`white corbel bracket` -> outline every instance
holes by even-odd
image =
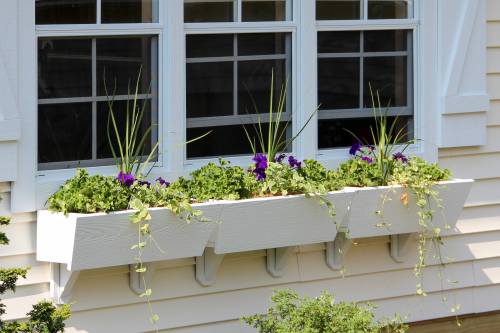
[[[50,263],[50,294],[54,302],[59,305],[62,304],[67,304],[71,298],[74,285],[79,275],[80,271],[72,271],[68,270],[66,264],[54,263]]]
[[[202,256],[196,258],[195,273],[197,282],[201,285],[206,287],[211,286],[215,283],[216,279],[217,273],[224,258],[224,254],[217,254],[214,252],[214,248],[209,247],[205,249],[205,250]]]
[[[129,285],[131,290],[138,295],[143,294],[147,289],[151,288],[152,280],[156,270],[156,266],[155,263],[144,263],[143,266],[147,271],[140,273],[135,270],[137,270],[136,265],[129,265]]]
[[[390,254],[394,261],[398,263],[401,263],[405,261],[405,258],[404,258],[408,251],[409,244],[411,244],[412,236],[414,234],[399,234],[395,235],[390,235]]]
[[[352,240],[348,238],[347,234],[345,232],[341,232],[336,235],[335,241],[326,243],[326,263],[329,268],[333,270],[342,270],[344,267],[344,258],[346,254],[350,248],[352,244]]]
[[[293,247],[283,247],[281,248],[267,249],[267,271],[272,277],[277,278],[282,277],[290,256],[293,252]]]

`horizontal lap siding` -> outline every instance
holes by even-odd
[[[164,332],[187,333],[249,333],[254,331],[239,323],[240,316],[265,311],[272,291],[277,288],[293,288],[305,294],[315,295],[324,290],[332,292],[341,300],[373,301],[379,305],[378,312],[382,316],[398,312],[414,321],[450,316],[450,309],[453,301],[462,305],[460,313],[478,313],[500,309],[500,159],[500,0],[488,0],[488,86],[492,101],[488,117],[488,137],[486,145],[479,147],[444,149],[440,151],[440,163],[452,170],[458,178],[477,178],[456,229],[445,232],[445,255],[454,259],[445,269],[446,277],[458,283],[445,283],[445,293],[451,304],[443,304],[440,281],[437,277],[437,266],[430,267],[426,273],[425,286],[431,291],[428,297],[414,297],[415,285],[412,269],[415,258],[410,255],[405,263],[397,264],[388,256],[388,238],[363,239],[346,256],[347,275],[343,277],[326,266],[322,244],[299,247],[291,257],[284,276],[278,279],[270,277],[265,270],[265,251],[258,251],[227,255],[213,287],[201,287],[194,279],[194,259],[185,259],[161,263],[153,281],[153,305],[161,318],[159,325]],[[128,266],[82,272],[76,284],[74,294],[73,316],[69,323],[69,332],[142,332],[150,329],[145,303],[128,289]],[[20,281],[17,294],[7,294],[5,302],[9,306],[8,318],[19,318],[30,309],[31,304],[48,297],[49,285],[49,265],[35,261],[35,238],[36,226],[34,214],[13,215],[13,224],[5,229],[13,242],[10,246],[0,248],[0,266],[32,266],[28,279]],[[3,183],[0,188],[5,200],[0,205],[0,213],[9,214],[9,184]]]

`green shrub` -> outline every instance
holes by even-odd
[[[275,293],[272,297],[273,306],[268,311],[267,315],[256,315],[243,318],[246,323],[255,328],[261,333],[380,333],[384,332],[391,333],[403,333],[407,331],[407,327],[397,318],[390,321],[376,321],[371,306],[360,306],[355,303],[335,303],[333,297],[326,292],[317,298],[300,298],[296,292],[289,290],[283,290]]]

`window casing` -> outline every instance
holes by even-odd
[[[284,124],[292,121],[292,75],[293,58],[292,53],[293,41],[292,32],[296,29],[277,29],[283,21],[291,21],[292,1],[225,1],[209,2],[184,0],[184,10],[186,25],[186,135],[187,141],[210,132],[203,140],[187,145],[186,159],[226,157],[252,154],[243,126],[252,134],[260,117],[265,132],[269,118],[269,107],[271,76],[274,75],[274,98],[273,105],[276,107],[281,89],[287,87],[287,100],[282,119]],[[239,32],[241,25],[247,22],[253,22],[254,26]],[[292,125],[287,128],[288,135],[292,134]],[[215,29],[218,33],[208,33]],[[230,143],[226,140],[231,137]]]
[[[397,121],[397,126],[404,129],[408,140],[419,136],[415,129],[416,69],[415,65],[417,22],[414,17],[415,9],[412,1],[364,0],[357,1],[329,0],[316,0],[318,72],[317,79],[319,109],[317,129],[319,156],[336,156],[335,150],[348,146],[356,140],[350,132],[363,140],[371,141],[369,128],[373,123],[373,102],[381,107],[393,121]]]
[[[81,23],[77,24],[39,25],[36,29],[37,38],[55,38],[78,37],[97,38],[103,36],[152,36],[158,38],[158,138],[160,142],[159,158],[150,176],[178,177],[214,159],[210,157],[189,159],[187,154],[186,133],[189,120],[186,111],[186,38],[193,35],[218,34],[236,35],[241,34],[286,33],[291,36],[291,75],[289,83],[293,130],[297,131],[320,102],[318,98],[318,77],[316,69],[319,60],[317,39],[319,32],[387,30],[406,30],[412,32],[413,100],[413,110],[414,138],[423,139],[412,146],[412,153],[434,160],[438,152],[435,145],[437,89],[429,89],[422,82],[433,82],[436,78],[435,39],[437,28],[436,5],[423,1],[408,1],[412,17],[404,19],[364,19],[316,20],[315,1],[288,1],[287,14],[289,19],[282,21],[266,21],[244,22],[235,15],[234,22],[206,22],[184,23],[184,0],[171,0],[158,3],[158,21],[150,23],[100,24]],[[348,158],[348,149],[342,147],[327,149],[318,149],[318,122],[315,118],[293,145],[292,151],[299,158],[316,158],[331,167]],[[39,208],[46,201],[46,195],[56,190],[59,185],[75,173],[72,169],[65,170],[53,168],[53,170],[38,170],[36,186]],[[247,167],[250,160],[248,156],[228,157],[235,165]],[[115,166],[90,168],[93,173],[115,174]],[[24,130],[36,133],[36,109],[30,123],[34,126]],[[29,78],[36,81],[37,72]],[[36,147],[36,140],[32,140],[31,147]]]
[[[121,132],[123,133],[125,111],[132,108],[136,82],[140,73],[138,97],[139,103],[144,106],[145,114],[140,130],[145,132],[149,126],[153,127],[146,144],[146,151],[158,140],[158,72],[159,34],[152,31],[149,23],[157,21],[157,3],[150,0],[136,1],[112,1],[108,0],[88,1],[68,1],[63,4],[49,0],[37,1],[38,58],[38,170],[48,170],[113,165],[114,161],[109,147],[108,132],[108,99],[114,99],[113,109]],[[62,25],[59,16],[51,13],[68,14]],[[121,22],[118,29],[116,24],[111,25],[107,23]],[[77,14],[81,6],[84,13]],[[110,136],[114,141],[114,132]]]

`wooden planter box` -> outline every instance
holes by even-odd
[[[399,186],[389,186],[387,187],[374,187],[357,189],[352,199],[348,216],[348,223],[349,237],[358,238],[415,233],[420,231],[418,223],[418,210],[413,193],[410,189]],[[435,204],[435,200],[430,199],[431,207],[434,211],[434,215],[431,227],[440,227],[443,231],[446,226],[454,227],[461,213],[473,182],[473,180],[456,180],[442,182],[435,186],[443,208],[441,209]],[[408,194],[408,204],[404,206],[402,197]]]
[[[183,222],[168,210],[163,208],[154,208],[150,210],[152,217],[151,224],[152,234],[158,246],[149,246],[144,249],[143,261],[148,262],[201,256],[210,241],[215,248],[215,253],[219,254],[333,241],[337,233],[336,219],[341,222],[346,213],[347,204],[353,193],[349,191],[329,193],[324,197],[335,205],[337,214],[335,219],[329,216],[327,208],[321,205],[318,200],[301,195],[282,197],[260,198],[236,201],[217,201],[193,205],[194,209],[203,211],[203,216],[209,218],[211,222]],[[69,270],[79,270],[113,266],[134,263],[134,253],[130,248],[138,242],[137,227],[129,221],[130,211],[90,214],[71,214],[53,213],[45,210],[38,212],[37,239],[37,260],[66,264]]]
[[[185,223],[164,207],[151,209],[151,221],[152,234],[159,248],[153,245],[146,247],[142,260],[148,262],[202,256],[206,247],[210,244],[216,254],[278,248],[335,241],[340,225],[347,228],[350,238],[358,238],[415,233],[419,232],[417,208],[411,191],[399,186],[369,188],[351,188],[324,195],[335,207],[336,217],[329,216],[327,208],[316,199],[299,195],[232,201],[216,201],[193,205],[194,209],[200,210],[212,222],[199,222]],[[38,211],[37,260],[65,264],[72,271],[121,265],[135,263],[134,252],[130,248],[137,243],[137,227],[129,221],[131,210],[106,214],[65,214]],[[454,227],[461,212],[473,180],[453,180],[436,185],[444,208],[443,212],[435,206],[434,226],[443,228],[447,225]],[[401,198],[404,193],[408,193],[408,206],[403,205]],[[375,213],[382,210],[383,216]]]
[[[103,213],[91,214],[70,214],[66,216],[61,213],[53,213],[45,210],[38,212],[37,225],[37,260],[66,264],[70,271],[107,267],[134,263],[135,251],[130,248],[138,242],[138,234],[137,225],[132,224],[129,219],[132,211],[122,211],[107,214]],[[152,218],[150,222],[153,236],[158,246],[151,245],[146,247],[142,258],[144,262],[149,262],[198,256],[202,255],[204,250],[215,227],[214,222],[192,222],[188,224],[175,216],[170,210],[163,208],[154,208],[150,210]]]
[[[338,227],[343,221],[347,212],[347,205],[354,193],[352,190],[332,192],[323,197],[335,206],[335,218],[330,215],[327,207],[321,204],[318,198],[307,198],[303,195],[296,195],[284,197],[259,198],[232,202],[225,205],[221,213],[220,221],[215,238],[215,253],[219,254],[302,245],[333,241],[337,235]]]

